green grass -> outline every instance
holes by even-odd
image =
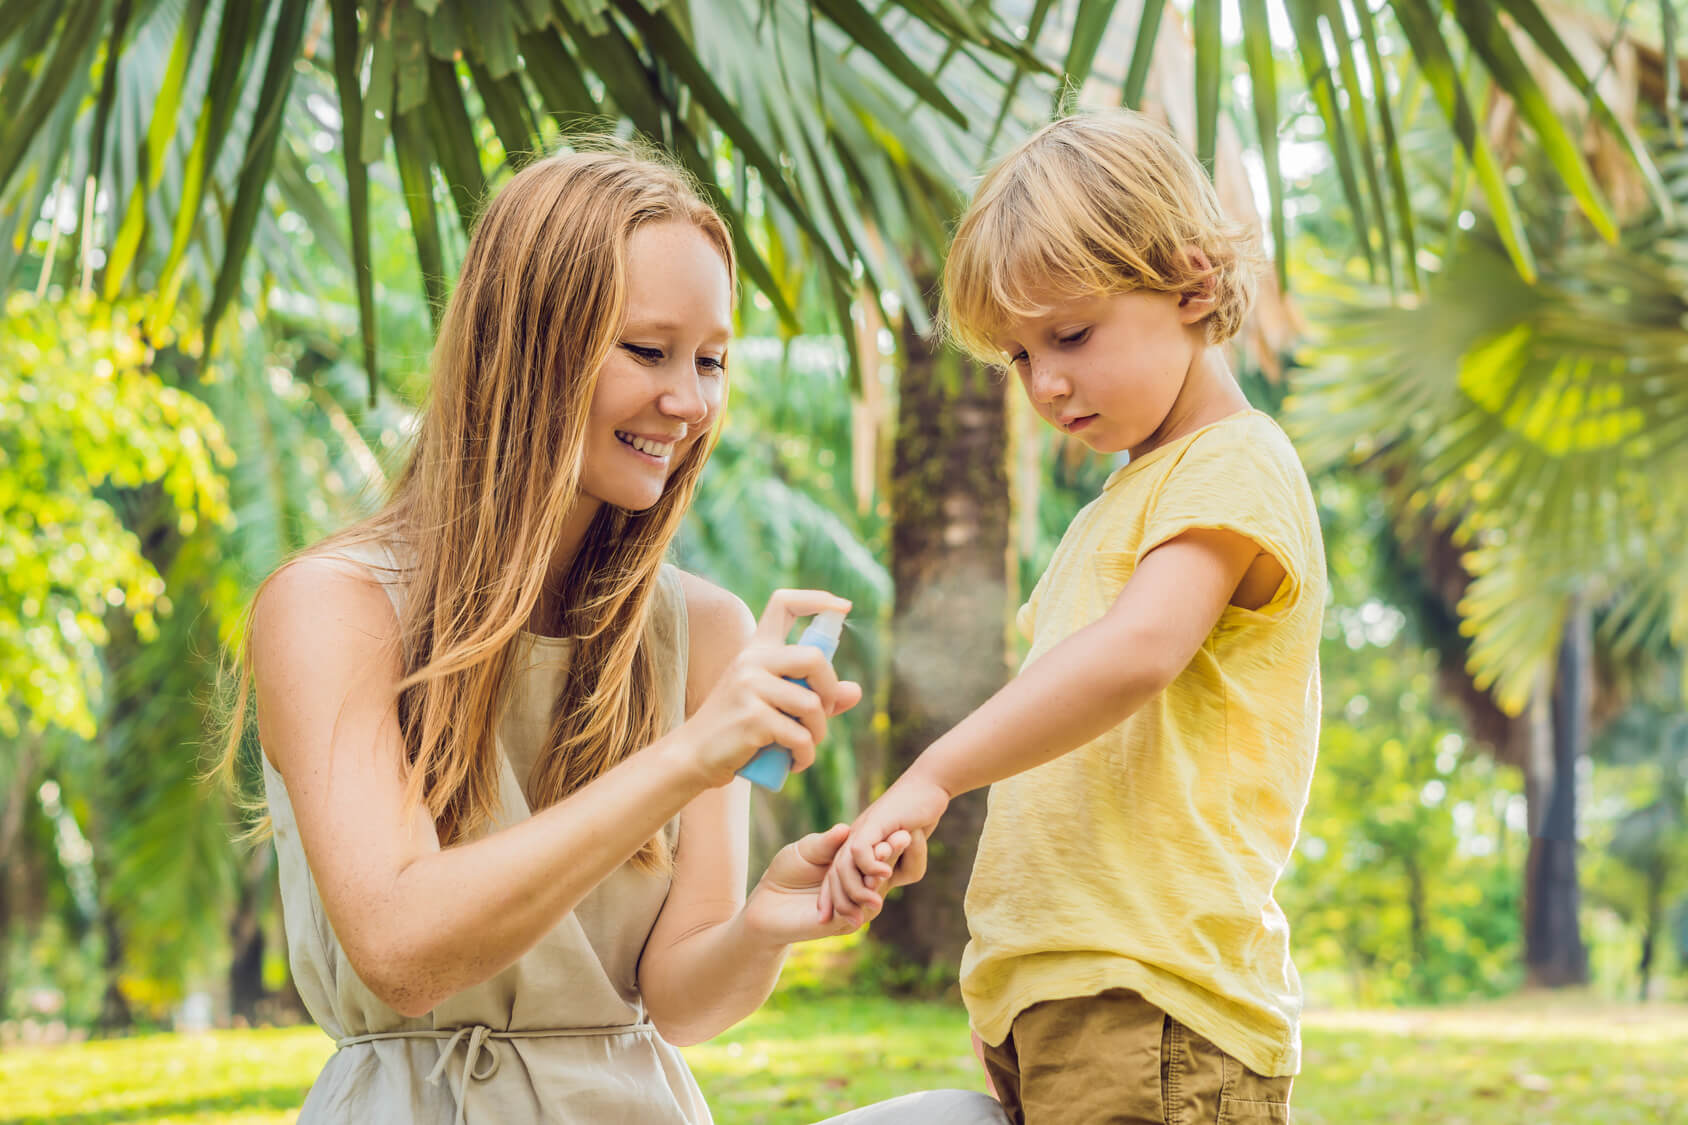
[[[1688,1125],[1688,1006],[1617,1006],[1581,997],[1523,997],[1479,1007],[1312,1014],[1305,1029],[1306,1060],[1294,1095],[1299,1125],[1629,1125]],[[950,1005],[787,993],[732,1032],[686,1053],[721,1125],[805,1125],[832,1113],[911,1090],[949,1086],[981,1088],[961,1012]],[[124,1122],[170,1125],[277,1125],[295,1120],[296,1108],[331,1046],[315,1028],[165,1035],[52,1048],[20,1048],[0,1053],[0,1125],[89,1125]]]

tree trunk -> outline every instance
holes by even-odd
[[[260,1006],[265,997],[262,975],[265,947],[262,905],[270,889],[268,846],[257,850],[247,867],[235,910],[229,925],[231,960],[229,972],[229,1009],[231,1023],[237,1027],[252,1027],[260,1023]]]
[[[1008,615],[1016,589],[1011,562],[1007,384],[916,334],[905,320],[901,335],[907,363],[900,381],[891,487],[891,567],[896,590],[889,703],[888,765],[891,777],[899,776],[928,745],[987,699],[1008,678]],[[871,930],[873,937],[913,965],[949,971],[958,965],[967,937],[962,903],[985,811],[985,793],[976,791],[953,802],[930,843],[929,875],[916,891],[895,895]]]
[[[121,929],[108,908],[101,924],[105,944],[102,968],[105,984],[97,1027],[101,1036],[122,1034],[133,1026],[133,1013],[121,986],[125,944]]]
[[[29,863],[22,854],[21,842],[34,780],[38,741],[33,737],[25,737],[21,742],[6,785],[4,803],[0,805],[0,1020],[6,1019],[9,999],[9,965],[16,918],[22,914],[26,874]]]
[[[1588,983],[1588,957],[1580,934],[1576,826],[1576,766],[1586,749],[1589,733],[1589,704],[1592,691],[1592,626],[1590,609],[1581,597],[1573,599],[1555,670],[1549,728],[1551,755],[1538,755],[1549,776],[1528,779],[1527,789],[1532,805],[1545,804],[1544,809],[1531,808],[1532,838],[1526,866],[1524,937],[1527,981],[1532,986],[1555,988]]]
[[[1405,861],[1405,871],[1408,887],[1409,930],[1410,955],[1415,982],[1414,987],[1420,999],[1432,999],[1425,971],[1428,961],[1427,917],[1428,913],[1426,879],[1420,857],[1416,851],[1408,851]]]
[[[1647,874],[1647,896],[1638,969],[1639,984],[1638,1000],[1645,1003],[1649,998],[1651,973],[1657,941],[1664,921],[1663,899],[1666,881],[1669,873],[1668,864],[1656,859],[1649,867]]]

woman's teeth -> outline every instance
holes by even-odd
[[[666,443],[651,441],[626,432],[616,431],[616,437],[622,442],[643,453],[660,458],[669,456],[674,448],[674,443],[670,442]]]

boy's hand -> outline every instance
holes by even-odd
[[[848,839],[833,860],[819,895],[820,920],[824,923],[839,915],[859,925],[865,918],[864,908],[876,909],[884,900],[879,890],[916,881],[924,874],[925,844],[947,807],[951,796],[940,786],[906,774],[856,819]],[[885,859],[878,847],[900,831],[907,832],[913,843],[899,868],[897,855]]]
[[[810,834],[776,852],[766,871],[748,898],[742,914],[750,933],[760,941],[782,945],[850,932],[860,924],[842,916],[822,921],[817,917],[814,905],[829,867],[848,835],[848,827],[840,824],[822,833]],[[879,857],[894,863],[911,842],[908,833],[896,833],[877,852]],[[864,922],[877,914],[877,905],[870,904],[864,912]]]

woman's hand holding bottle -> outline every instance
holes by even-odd
[[[795,620],[823,612],[848,612],[849,602],[824,591],[780,590],[773,593],[752,637],[734,661],[725,669],[697,711],[672,736],[677,750],[710,788],[722,786],[763,747],[773,742],[791,751],[795,773],[813,763],[817,746],[825,739],[827,719],[853,707],[862,698],[859,684],[838,679],[825,655],[815,647],[785,643]],[[807,680],[808,687],[793,683],[793,679]]]

